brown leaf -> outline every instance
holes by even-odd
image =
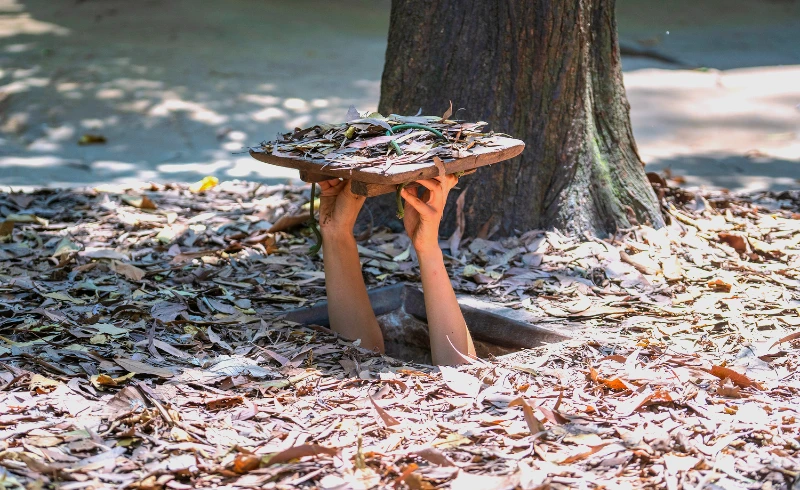
[[[618,406],[617,411],[624,416],[630,415],[644,406],[661,403],[668,403],[673,401],[671,395],[666,390],[659,390],[653,391],[648,388],[642,392]]]
[[[736,250],[739,254],[745,253],[750,251],[749,243],[746,237],[739,234],[730,233],[726,232],[719,232],[718,235],[719,240],[727,244]]]
[[[524,417],[529,429],[531,435],[535,435],[546,430],[545,426],[540,420],[536,418],[533,409],[527,401],[524,398],[520,397],[512,401],[508,405],[509,407],[516,406],[522,406]]]
[[[13,230],[15,223],[14,221],[3,221],[0,225],[0,236],[6,236],[11,234]]]
[[[660,271],[660,267],[656,262],[649,258],[648,254],[644,252],[637,254],[631,256],[624,251],[620,250],[619,254],[622,261],[631,265],[643,274],[654,275]]]
[[[707,284],[709,288],[719,291],[724,292],[730,292],[732,288],[732,284],[731,284],[720,278],[715,278],[717,279],[710,280]]]
[[[552,423],[557,425],[561,425],[565,424],[569,422],[569,420],[554,409],[552,410],[543,406],[536,407],[544,415],[546,419]]]
[[[190,355],[159,339],[153,339],[152,341],[154,346],[160,349],[169,354],[182,359],[187,359],[192,357]]]
[[[39,197],[33,194],[22,192],[15,192],[7,195],[8,199],[15,204],[21,209],[27,209],[33,201],[34,201]]]
[[[123,195],[122,200],[126,203],[134,207],[141,209],[146,209],[153,210],[157,209],[156,204],[147,196],[131,196]]]
[[[412,463],[407,466],[401,471],[399,476],[393,480],[394,488],[399,488],[401,483],[406,483],[410,488],[414,488],[412,483],[408,482],[409,479],[413,479],[413,473],[418,469],[418,465],[416,463]]]
[[[453,105],[451,100],[450,103],[449,107],[442,116],[442,121],[447,120],[452,116],[453,112]]]
[[[443,452],[436,448],[429,447],[420,450],[414,451],[416,455],[434,464],[440,466],[451,467],[457,466],[451,459],[446,456]]]
[[[106,408],[114,414],[118,414],[132,412],[146,408],[145,400],[137,389],[132,386],[127,386],[118,392],[108,403]]]
[[[395,418],[378,405],[372,396],[369,396],[369,399],[376,410],[387,427],[392,427],[401,423]]]
[[[596,453],[612,443],[608,442],[600,445],[595,446],[591,446],[588,450],[578,452],[570,455],[563,459],[557,462],[559,464],[566,465],[578,461],[582,460]]]
[[[236,456],[233,463],[233,471],[239,474],[246,474],[260,467],[262,461],[262,457],[252,454],[239,453]]]
[[[286,214],[280,217],[267,231],[270,233],[274,233],[288,230],[308,222],[310,219],[310,211],[303,211],[296,214],[290,215]]]
[[[220,336],[213,331],[209,325],[206,330],[206,334],[211,342],[220,346],[229,352],[233,352],[234,350],[228,343],[222,340]]]
[[[268,355],[282,366],[289,364],[291,360],[282,355],[275,352],[271,350],[262,348],[261,351]]]
[[[146,374],[159,377],[170,377],[174,376],[174,373],[168,369],[152,366],[148,364],[130,359],[119,357],[114,359],[115,362],[122,367],[132,373],[142,374]]]
[[[174,321],[183,311],[187,310],[187,305],[180,303],[172,303],[164,301],[154,304],[152,307],[150,313],[153,318],[166,323]]]
[[[217,411],[229,408],[237,405],[243,403],[244,399],[240,396],[228,396],[224,397],[218,398],[206,401],[205,404],[206,408],[212,411]]]
[[[781,338],[774,343],[770,346],[770,350],[781,343],[788,342],[795,340],[800,339],[800,331],[793,333]]]
[[[330,448],[315,444],[305,444],[303,445],[295,446],[275,454],[270,457],[266,463],[268,465],[284,463],[307,456],[328,455],[333,456],[337,454],[338,450],[334,448]]]
[[[710,370],[706,369],[706,371],[720,379],[730,379],[735,384],[743,388],[754,387],[760,390],[764,389],[759,383],[752,380],[745,375],[726,367],[717,365],[713,365]]]
[[[636,390],[635,386],[626,382],[618,377],[612,378],[602,378],[594,368],[590,367],[589,376],[591,380],[604,385],[613,390],[619,391],[630,390]],[[616,355],[618,362],[625,362],[625,357]]]

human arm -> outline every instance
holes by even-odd
[[[320,202],[320,229],[323,239],[323,257],[328,306],[328,312],[331,329],[350,340],[361,339],[361,347],[384,353],[384,343],[381,331],[371,306],[362,274],[356,241],[353,235],[353,229],[359,212],[366,198],[353,194],[350,190],[350,180],[333,179],[319,183],[321,189]]]
[[[438,243],[438,234],[447,195],[458,180],[454,175],[418,181],[425,189],[421,198],[417,196],[417,189],[410,190],[405,187],[400,193],[410,207],[405,210],[404,224],[418,256],[428,323],[433,363],[439,365],[451,365],[462,364],[467,361],[457,352],[471,356],[475,355],[474,345],[464,319],[449,278]]]

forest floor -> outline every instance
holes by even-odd
[[[557,330],[569,325],[574,338],[455,368],[426,366],[378,355],[339,338],[323,327],[306,327],[280,319],[287,310],[314,303],[325,294],[321,260],[307,255],[312,240],[305,226],[307,191],[282,185],[225,182],[203,193],[178,185],[128,189],[107,186],[86,190],[41,190],[31,194],[0,194],[0,362],[0,488],[118,489],[287,488],[536,489],[540,488],[797,489],[800,483],[800,194],[795,191],[734,197],[723,193],[695,194],[672,188],[659,188],[669,225],[659,231],[643,226],[621,231],[609,239],[573,240],[551,231],[501,239],[487,236],[447,244],[448,266],[456,290],[533,315],[535,324]],[[418,282],[418,270],[407,237],[373,229],[359,241],[368,286]]]

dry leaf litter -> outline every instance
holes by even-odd
[[[400,168],[405,165],[429,162],[437,158],[456,159],[470,156],[475,146],[496,146],[495,133],[481,132],[488,123],[450,120],[453,110],[452,106],[441,116],[408,116],[393,114],[387,117],[375,112],[361,113],[351,106],[345,118],[347,122],[336,124],[321,124],[278,135],[276,140],[263,143],[250,149],[257,153],[263,153],[278,157],[300,158],[325,162],[320,170],[327,168],[341,170],[374,167],[384,174],[396,167]]]
[[[0,488],[125,489],[252,488],[451,488],[455,489],[620,488],[797,488],[800,469],[800,321],[798,317],[800,278],[800,194],[696,195],[662,185],[657,187],[670,225],[658,231],[641,225],[605,239],[565,237],[556,232],[533,231],[514,238],[449,239],[449,267],[456,290],[531,313],[541,325],[571,330],[574,339],[454,368],[419,365],[373,354],[318,327],[305,327],[279,319],[285,311],[314,303],[325,295],[321,260],[305,255],[312,240],[306,228],[308,189],[206,179],[191,187],[178,185],[0,195]],[[418,271],[406,237],[379,230],[359,242],[368,286],[417,281]]]

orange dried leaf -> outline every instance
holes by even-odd
[[[261,456],[240,453],[236,455],[233,464],[233,471],[239,474],[244,474],[259,468],[262,460]]]
[[[749,245],[748,241],[746,237],[741,235],[725,232],[718,233],[718,238],[723,242],[727,244],[733,248],[739,253],[744,253],[749,251]]]
[[[752,380],[745,375],[726,367],[715,365],[706,371],[722,380],[729,379],[735,384],[743,388],[754,387],[760,390],[763,389],[760,384]]]
[[[401,483],[405,482],[411,475],[415,471],[419,468],[416,463],[412,463],[405,467],[398,477],[394,479],[393,483],[395,488],[400,488]]]
[[[724,292],[730,292],[732,288],[732,284],[729,283],[719,278],[715,278],[717,279],[710,280],[707,284],[709,288],[719,291]]]
[[[237,405],[244,402],[242,396],[228,396],[225,397],[209,400],[205,402],[206,408],[212,411],[217,411],[229,408]]]

